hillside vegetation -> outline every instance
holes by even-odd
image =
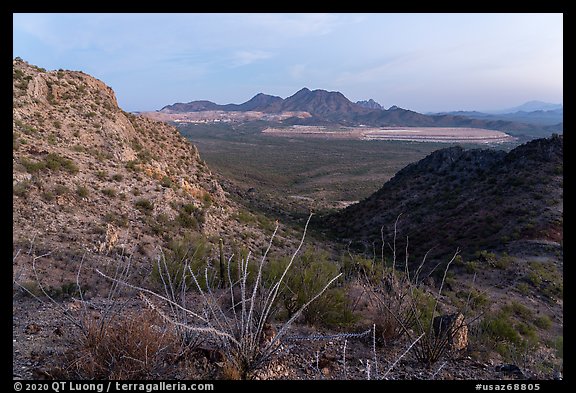
[[[327,218],[326,223],[335,236],[358,242],[356,246],[371,248],[374,242],[381,244],[382,233],[390,235],[397,217],[402,214],[397,227],[399,234],[410,237],[411,253],[420,258],[430,249],[429,258],[444,257],[457,247],[461,248],[468,256],[484,249],[503,251],[515,242],[528,240],[562,242],[563,236],[563,136],[554,136],[548,139],[533,140],[508,152],[493,150],[472,149],[466,150],[457,146],[438,150],[419,161],[405,167],[371,196]]]

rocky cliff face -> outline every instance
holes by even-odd
[[[126,113],[118,107],[114,92],[102,82],[81,72],[60,70],[48,72],[16,58],[13,63],[13,237],[15,246],[28,244],[32,240],[49,248],[62,247],[80,252],[85,251],[106,253],[122,249],[147,255],[164,239],[181,235],[188,230],[202,234],[222,236],[228,227],[227,218],[233,209],[195,147],[179,134],[174,127]]]

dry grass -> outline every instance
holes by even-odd
[[[93,318],[85,323],[86,331],[77,335],[73,343],[74,347],[65,365],[65,376],[69,378],[90,379],[111,379],[136,380],[162,378],[164,368],[178,351],[176,338],[171,328],[166,326],[158,315],[146,309],[144,312],[115,318],[105,321]]]

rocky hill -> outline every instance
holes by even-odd
[[[460,147],[452,147],[436,151],[420,161],[409,165],[399,172],[378,191],[366,199],[330,217],[327,222],[337,236],[356,241],[371,249],[373,242],[380,243],[383,232],[388,242],[398,215],[398,235],[402,238],[409,235],[411,254],[419,261],[429,249],[429,258],[443,257],[460,248],[466,256],[484,250],[497,250],[502,251],[520,241],[533,241],[561,243],[563,236],[563,136],[554,136],[548,139],[537,139],[516,148],[509,152],[490,150],[465,150]]]
[[[244,244],[258,243],[259,229],[248,229],[232,218],[238,213],[238,207],[229,200],[194,146],[172,126],[127,113],[119,109],[113,90],[102,82],[82,72],[74,71],[48,71],[16,58],[13,63],[13,240],[14,248],[28,249],[32,243],[40,249],[64,251],[75,257],[85,252],[107,255],[122,253],[146,260],[157,253],[158,248],[175,239],[194,236],[215,239],[236,236],[245,230],[251,234]]]

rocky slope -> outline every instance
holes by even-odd
[[[538,139],[517,147],[508,153],[492,150],[465,150],[460,147],[452,147],[436,151],[420,161],[412,164],[400,171],[378,191],[360,203],[351,206],[328,219],[329,226],[339,236],[371,246],[373,242],[381,242],[381,229],[387,235],[391,234],[397,217],[401,215],[398,224],[398,236],[410,236],[411,253],[415,259],[421,259],[426,251],[431,250],[429,258],[445,256],[459,247],[467,256],[482,250],[501,250],[511,243],[522,240],[541,240],[559,243],[563,237],[563,136],[554,136],[548,139]]]
[[[70,259],[85,254],[103,256],[121,254],[132,256],[150,264],[150,258],[156,255],[160,247],[175,239],[201,237],[218,243],[218,238],[232,239],[243,233],[243,245],[254,246],[265,238],[261,230],[243,224],[234,219],[240,208],[229,200],[194,146],[172,126],[127,113],[119,109],[113,90],[102,82],[82,72],[72,71],[47,71],[16,58],[13,64],[13,248],[28,250],[32,244],[40,250],[63,253]]]

